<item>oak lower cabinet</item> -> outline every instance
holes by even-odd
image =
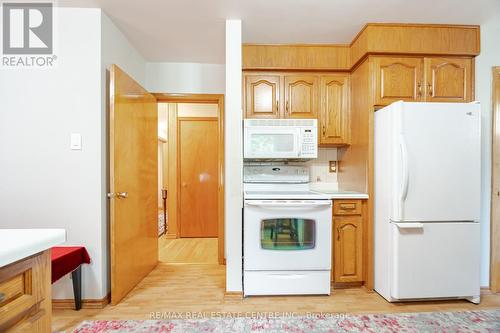
[[[281,91],[280,87],[281,79],[280,75],[244,75],[244,89],[243,93],[244,99],[244,108],[245,118],[278,118],[282,117],[282,108],[280,105],[280,95]]]
[[[332,254],[332,281],[336,283],[342,283],[363,282],[363,213],[361,200],[334,200],[333,215],[333,230],[332,235],[333,239]]]
[[[369,58],[372,64],[374,77],[373,105],[387,105],[399,100],[414,102],[469,102],[473,100],[473,59],[469,57],[408,57],[374,56]]]
[[[25,259],[16,262],[4,267],[0,268],[0,332],[13,332],[47,333],[51,332],[51,267],[50,250],[47,250]]]

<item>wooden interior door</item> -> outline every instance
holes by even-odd
[[[493,116],[493,125],[492,164],[492,182],[491,205],[491,227],[490,234],[491,240],[490,249],[490,290],[494,293],[500,292],[500,66],[493,68],[493,88],[492,92]]]
[[[178,157],[178,170],[180,177],[178,213],[181,237],[218,237],[218,185],[219,181],[218,168],[219,151],[218,138],[218,118],[179,118],[178,127]]]
[[[317,118],[317,112],[319,103],[318,82],[318,77],[314,75],[289,75],[285,77],[285,118]]]
[[[376,80],[375,85],[375,105],[388,105],[398,100],[411,101],[421,101],[423,94],[423,58],[401,57],[402,58],[385,57],[378,57],[374,59]]]
[[[158,149],[157,108],[156,99],[117,66],[113,65],[110,72],[110,109],[109,132],[110,170],[110,241],[111,263],[111,303],[116,304],[130,291],[157,265],[158,259],[158,191]]]
[[[280,101],[280,75],[246,75],[245,78],[245,118],[280,118],[281,114]]]
[[[426,94],[425,100],[431,102],[467,102],[472,101],[472,59],[468,58],[446,58],[428,57],[424,61],[426,84],[425,90]]]
[[[340,145],[349,143],[349,74],[339,74],[341,75],[322,76],[320,84],[321,92],[321,112],[319,121],[320,129],[320,145],[328,145],[333,144]]]

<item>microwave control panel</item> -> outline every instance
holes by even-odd
[[[317,158],[317,133],[316,128],[307,127],[309,128],[301,128],[301,144],[300,157],[303,158]]]

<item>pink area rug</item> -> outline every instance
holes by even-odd
[[[258,313],[241,313],[242,317],[233,317],[229,314],[213,313],[206,316],[200,314],[198,319],[144,320],[109,320],[83,321],[74,333],[107,333],[124,332],[143,333],[212,332],[216,333],[243,332],[291,332],[295,333],[324,332],[353,332],[426,333],[434,332],[445,333],[451,332],[455,333],[462,332],[491,333],[500,332],[500,309],[494,310],[469,311],[461,312],[434,312],[391,314],[351,315],[345,314],[313,314],[305,316],[296,316],[290,313],[271,315],[267,314],[262,316]],[[183,318],[183,314],[166,315],[167,318]],[[193,318],[192,314],[188,317]]]

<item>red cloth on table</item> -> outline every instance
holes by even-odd
[[[85,247],[79,246],[65,246],[63,247],[52,247],[51,250],[52,272],[52,283],[58,280],[65,275],[75,270],[79,266],[84,263],[89,264],[91,260],[89,255]]]

